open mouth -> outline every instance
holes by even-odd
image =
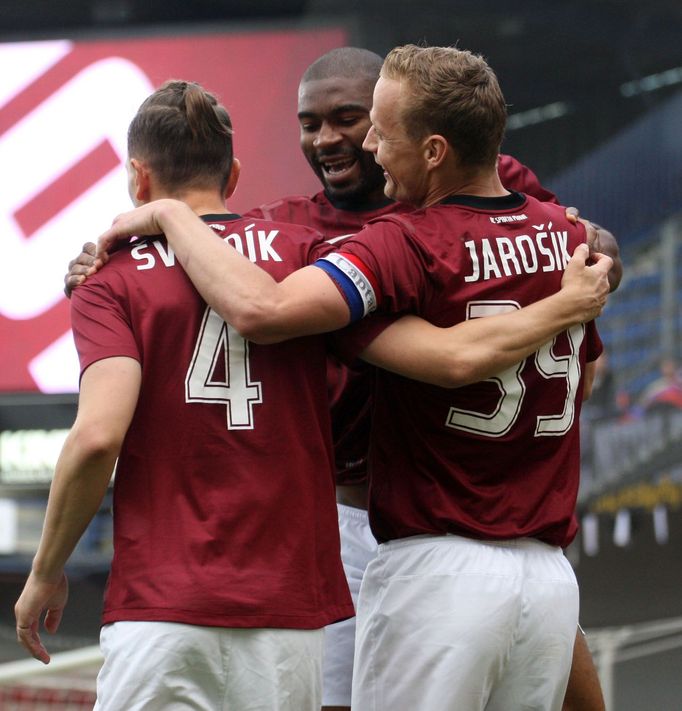
[[[343,156],[345,157],[333,158],[325,160],[321,160],[320,164],[326,177],[331,180],[337,180],[345,178],[357,163],[356,157],[349,157]]]

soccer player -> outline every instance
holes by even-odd
[[[98,709],[236,708],[319,711],[323,626],[355,614],[339,558],[329,417],[326,396],[325,342],[322,337],[304,338],[268,348],[248,343],[202,301],[162,238],[140,242],[112,256],[108,267],[77,290],[72,299],[72,323],[82,369],[78,415],[60,456],[49,498],[44,529],[28,581],[16,606],[18,639],[38,660],[50,661],[37,631],[41,614],[47,610],[46,629],[56,630],[67,600],[66,559],[100,505],[118,456],[114,485],[114,554],[104,604],[101,644],[105,662],[98,679]],[[320,238],[306,228],[240,218],[223,207],[238,179],[238,163],[232,159],[232,127],[226,110],[197,85],[174,80],[146,99],[128,129],[130,193],[137,205],[160,196],[178,196],[223,238],[241,247],[279,279],[308,261]],[[291,448],[304,432],[306,446]]]
[[[375,90],[374,123],[379,142],[371,131],[367,141],[387,173],[387,194],[426,209],[414,215],[380,219],[342,247],[344,251],[319,263],[321,270],[331,274],[343,297],[313,268],[305,269],[276,285],[206,235],[202,236],[202,252],[191,255],[186,236],[202,232],[177,203],[159,203],[140,213],[124,215],[103,238],[103,248],[115,237],[162,228],[170,230],[180,258],[203,293],[238,328],[252,338],[265,342],[335,327],[372,309],[380,298],[388,310],[426,311],[438,318],[460,320],[504,306],[513,308],[515,300],[469,302],[466,309],[456,301],[458,290],[472,281],[495,291],[499,281],[524,284],[519,293],[529,302],[557,281],[565,263],[567,244],[575,244],[585,233],[566,224],[563,211],[505,191],[496,176],[495,163],[504,124],[504,102],[499,103],[488,133],[473,129],[486,114],[477,103],[479,96],[448,116],[460,134],[454,142],[447,126],[438,125],[437,110],[425,115],[422,107],[411,114],[407,91],[386,97],[385,88],[406,88],[408,81],[382,77]],[[577,460],[571,460],[566,481],[560,481],[550,465],[549,489],[537,486],[528,503],[516,502],[511,512],[501,511],[492,492],[488,492],[493,511],[480,524],[467,508],[468,467],[475,457],[460,465],[448,450],[467,449],[469,440],[462,434],[449,438],[439,431],[435,438],[444,449],[435,461],[427,448],[427,457],[413,460],[415,472],[390,479],[399,496],[372,495],[373,525],[381,540],[408,538],[416,532],[428,534],[428,545],[443,542],[457,550],[462,546],[438,534],[465,531],[464,548],[480,538],[501,539],[537,538],[548,543],[567,542],[574,532],[573,513],[577,483]],[[563,589],[567,615],[560,615],[539,634],[541,647],[548,637],[563,638],[560,655],[545,659],[544,689],[536,690],[543,708],[553,708],[564,691],[573,638],[566,638],[567,623],[576,613],[575,582],[559,550],[541,545],[532,551],[543,551],[565,578],[563,584],[540,598],[543,603],[560,600]],[[565,408],[556,418],[549,417],[539,432],[574,440],[582,367],[575,367],[584,360],[583,336],[571,335],[569,355],[559,357],[552,347],[543,352],[537,365],[543,375],[563,381]],[[489,414],[490,425],[481,425],[487,414],[452,406],[446,425],[457,431],[463,417],[475,437],[506,437],[520,419],[525,392],[525,380],[517,373],[510,381],[508,373],[500,384],[499,411]],[[361,667],[363,676],[369,668],[381,675],[379,691],[412,708],[427,690],[416,684],[410,696],[404,694],[406,686],[389,679],[391,671],[399,677],[404,668],[385,656]],[[420,476],[440,478],[446,475],[437,505],[421,502]],[[423,446],[420,429],[437,429],[416,396],[412,404],[422,417],[413,423],[410,436]],[[555,484],[561,492],[546,514],[526,515],[527,508],[536,506]],[[489,665],[474,663],[472,682],[505,687],[489,676]],[[511,691],[523,698],[534,693],[523,685],[537,671],[529,668],[518,675],[518,684]],[[387,459],[398,473],[405,464],[393,459],[410,446],[403,437]],[[516,659],[531,651],[530,668],[549,650],[534,648],[514,649]],[[448,474],[464,479],[462,502],[453,497]],[[489,70],[474,72],[478,88],[497,84]],[[363,679],[358,704],[368,709],[372,685]],[[382,634],[381,654],[391,650],[390,630]],[[370,257],[365,247],[376,239],[380,260]],[[431,678],[428,685],[435,697],[446,690]],[[535,555],[520,544],[518,553],[506,557],[522,558]],[[461,679],[450,690],[451,694],[468,694]],[[394,385],[378,389],[385,397],[402,389]],[[446,706],[453,698],[460,704],[462,697],[442,697],[434,706]],[[471,77],[456,74],[455,84],[465,86]],[[399,653],[411,655],[416,650],[402,643]],[[463,227],[462,218],[470,221],[474,239]],[[414,91],[421,83],[412,75],[409,89]],[[485,230],[503,234],[499,239],[485,236],[484,224]],[[485,490],[472,492],[472,507]],[[364,353],[371,358],[372,345],[382,340],[379,335]],[[441,221],[437,228],[425,227],[434,218]],[[429,475],[425,460],[434,466],[435,474]],[[416,391],[426,393],[426,401],[433,397],[420,385]],[[458,59],[472,55],[451,50]],[[384,461],[377,470],[387,477]],[[487,406],[493,406],[496,398],[487,396]],[[537,399],[537,378],[531,377]],[[441,84],[429,76],[430,87]],[[518,229],[535,231],[533,238]],[[467,659],[476,658],[475,645]],[[398,420],[407,413],[397,408]],[[364,656],[362,637],[358,656]],[[468,291],[475,294],[478,290],[470,284]],[[551,429],[566,426],[565,433]],[[434,123],[442,130],[432,133]],[[380,567],[372,562],[370,572]],[[224,290],[229,277],[229,294]],[[389,408],[382,415],[390,419]],[[455,115],[465,118],[454,122]]]

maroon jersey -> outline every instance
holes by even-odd
[[[574,513],[579,477],[579,419],[585,361],[595,359],[602,348],[594,328],[581,325],[570,329],[521,363],[482,383],[450,390],[422,384],[378,370],[370,464],[370,518],[374,534],[382,541],[420,534],[454,533],[484,539],[504,539],[529,536],[557,545],[568,545],[576,532]],[[585,237],[583,225],[574,226],[565,219],[564,208],[514,193],[503,198],[450,197],[437,205],[405,215],[384,217],[374,222],[318,264],[333,275],[341,271],[341,289],[356,289],[368,304],[373,297],[388,312],[413,312],[442,327],[468,319],[520,308],[557,291],[570,254]],[[374,336],[374,324],[356,326],[359,348]]]
[[[73,329],[83,371],[98,359],[126,355],[141,362],[142,384],[137,406],[119,458],[114,483],[114,553],[102,621],[152,620],[225,627],[317,628],[354,614],[340,560],[328,406],[326,398],[325,339],[318,337],[301,338],[277,345],[259,346],[246,341],[201,300],[163,237],[137,242],[112,255],[107,267],[74,292],[72,303]],[[310,261],[322,240],[312,230],[228,215],[204,217],[218,233],[278,280]]]
[[[264,219],[303,225],[311,227],[321,233],[328,239],[356,233],[368,222],[376,217],[411,210],[408,206],[395,203],[387,199],[378,205],[370,206],[366,209],[351,209],[344,203],[338,204],[332,203],[324,192],[320,192],[311,197],[303,196],[292,196],[283,198],[249,211],[245,215]]]

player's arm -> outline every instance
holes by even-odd
[[[69,299],[73,290],[85,282],[87,278],[99,271],[106,262],[108,254],[102,253],[96,258],[97,246],[94,242],[85,242],[80,253],[80,254],[69,262],[68,266],[68,270],[64,277],[64,293]],[[243,213],[243,217],[254,217],[260,219],[269,219],[264,213],[262,208],[255,208]]]
[[[18,641],[36,658],[45,663],[51,659],[40,639],[39,628],[41,617],[45,613],[44,628],[53,634],[59,626],[68,595],[68,586],[64,572],[65,564],[86,528],[99,509],[109,483],[117,456],[133,415],[140,387],[141,371],[138,361],[127,357],[117,357],[97,361],[87,368],[82,377],[77,418],[60,453],[50,491],[42,534],[27,582],[15,606]]]
[[[182,202],[166,199],[153,202],[117,217],[111,228],[99,238],[98,255],[111,249],[117,241],[126,240],[133,235],[165,234],[178,260],[205,301],[243,336],[256,343],[273,343],[294,337],[333,330],[346,325],[350,318],[350,309],[345,299],[324,271],[315,267],[306,267],[293,273],[281,282],[276,282],[271,276],[237,252],[234,248],[219,237]]]
[[[414,379],[445,387],[458,387],[485,379],[525,358],[562,331],[577,323],[593,320],[604,306],[609,289],[607,274],[612,260],[600,254],[592,267],[586,264],[590,252],[585,245],[579,245],[567,266],[559,292],[524,308],[504,314],[472,319],[448,328],[439,328],[415,316],[407,316],[393,323],[380,333],[359,356],[374,365]]]

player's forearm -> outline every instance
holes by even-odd
[[[55,582],[59,580],[65,564],[88,525],[101,506],[113,469],[117,452],[109,448],[83,448],[77,430],[71,430],[57,464],[48,502],[41,540],[33,564],[33,571],[41,580]]]
[[[509,313],[471,320],[461,324],[462,328],[459,338],[465,337],[470,347],[463,350],[463,359],[461,378],[467,384],[487,378],[515,364],[532,354],[558,334],[583,320],[584,312],[572,293],[562,291],[523,308]]]
[[[524,359],[560,332],[580,321],[584,312],[576,290],[564,290],[524,308],[503,314],[471,319],[448,328],[439,328],[414,316],[405,317],[389,326],[363,352],[361,357],[372,364],[410,378],[448,388],[459,387],[488,378]]]

